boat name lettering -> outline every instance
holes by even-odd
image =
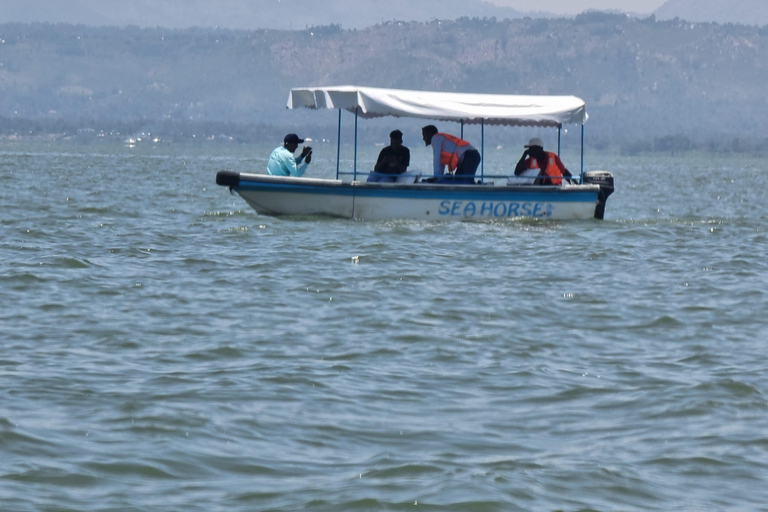
[[[442,216],[485,217],[505,218],[506,217],[550,217],[553,212],[553,207],[550,203],[503,201],[498,202],[478,201],[462,201],[442,200],[438,214]]]

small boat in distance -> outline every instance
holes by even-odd
[[[216,183],[239,195],[259,214],[278,216],[326,216],[365,220],[482,220],[526,217],[561,220],[603,218],[607,197],[614,191],[613,176],[607,171],[584,171],[584,124],[588,118],[584,101],[574,96],[529,96],[432,92],[351,86],[292,88],[286,108],[339,109],[339,140],[342,109],[355,114],[355,154],[353,170],[340,170],[340,139],[337,143],[337,160],[336,179],[299,178],[225,171],[217,172]],[[481,124],[482,142],[479,150],[484,153],[485,125],[547,127],[558,128],[558,155],[560,151],[560,134],[564,124],[581,124],[581,171],[569,185],[523,185],[515,183],[515,175],[485,175],[483,163],[475,176],[476,184],[449,184],[425,182],[420,175],[408,172],[399,176],[396,183],[366,182],[368,174],[357,170],[357,118],[369,119],[383,116],[407,117],[459,122],[463,131],[464,124]]]

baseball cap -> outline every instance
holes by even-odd
[[[531,138],[528,144],[523,147],[529,148],[533,146],[538,146],[543,148],[543,140],[537,137],[532,137],[534,138]]]
[[[300,139],[296,134],[290,133],[291,134],[287,134],[284,138],[284,142],[287,143],[295,143],[299,144],[304,142],[304,139]]]

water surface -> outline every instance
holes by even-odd
[[[521,221],[475,223],[387,222],[262,217],[213,181],[217,170],[261,170],[270,148],[227,146],[116,147],[4,142],[0,149],[0,509],[12,511],[209,511],[304,510],[575,511],[768,511],[768,380],[766,370],[768,255],[768,175],[762,158],[730,155],[640,156],[590,155],[586,167],[612,171],[618,191],[609,199],[605,221],[561,222]],[[315,175],[332,175],[334,151],[316,151]],[[366,148],[360,159],[371,162],[379,148]],[[427,161],[429,148],[418,148],[413,159]]]

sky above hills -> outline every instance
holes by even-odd
[[[162,25],[172,27],[203,26],[211,25],[232,28],[302,28],[306,25],[321,25],[336,22],[347,28],[358,28],[394,19],[409,21],[437,18],[453,19],[461,16],[494,17],[500,18],[519,17],[529,13],[533,15],[573,15],[589,10],[607,10],[649,15],[664,4],[666,0],[432,0],[413,3],[409,0],[391,0],[383,4],[372,0],[324,0],[320,2],[309,0],[224,0],[217,2],[206,0],[133,0],[129,3],[117,0],[0,0],[0,22],[59,22],[92,25],[112,25],[135,24],[142,26]]]
[[[678,18],[692,22],[738,23],[763,25],[768,23],[768,0],[436,0],[388,0],[384,2],[376,0],[234,0],[90,0],[0,0],[0,23],[20,22],[25,23],[38,22],[80,24],[91,26],[115,26],[136,25],[142,27],[188,28],[193,27],[247,30],[266,29],[299,30],[335,24],[347,29],[360,29],[395,20],[424,22],[438,19],[451,20],[463,17],[513,19],[525,17],[572,16],[589,10],[619,12],[642,17],[653,15],[660,20]]]
[[[522,11],[546,11],[557,14],[577,14],[587,10],[614,10],[633,13],[650,14],[664,4],[666,0],[487,0],[496,5],[510,7]]]

